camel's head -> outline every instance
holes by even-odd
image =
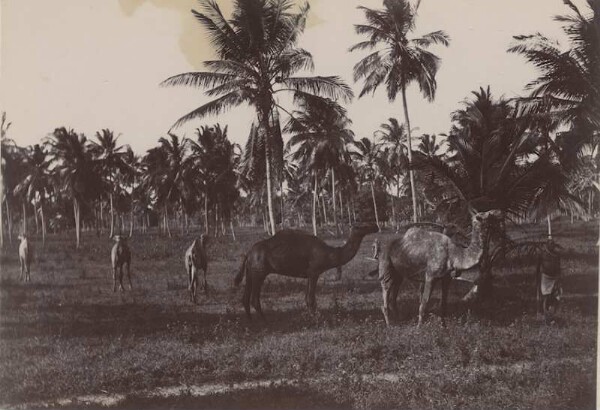
[[[364,236],[370,234],[379,232],[379,228],[376,224],[368,223],[357,223],[352,226],[351,234],[360,235]]]
[[[485,212],[479,212],[473,216],[473,223],[479,225],[489,226],[494,223],[502,222],[504,216],[502,211],[495,209]]]
[[[128,237],[121,235],[113,235],[112,237],[113,241],[117,242],[118,243],[122,243],[126,242],[126,241]]]
[[[27,235],[23,233],[22,233],[20,234],[19,234],[18,238],[20,241],[27,240]]]

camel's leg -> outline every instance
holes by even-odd
[[[186,267],[188,275],[188,291],[192,292],[191,291],[192,283],[192,272],[193,266],[191,262],[191,261],[188,260]]]
[[[117,286],[117,266],[115,265],[113,265],[113,292],[116,292]]]
[[[445,326],[445,320],[447,305],[447,300],[448,292],[451,280],[451,277],[447,275],[442,278],[441,289],[442,289],[441,302],[441,309],[440,313],[443,326],[444,324]]]
[[[130,262],[128,262],[127,265],[127,269],[128,281],[130,286],[130,290],[134,289],[132,288],[131,273],[130,266]]]
[[[252,289],[252,275],[249,271],[246,274],[246,279],[243,297],[242,301],[248,319],[251,320],[250,302]]]
[[[265,275],[261,275],[254,278],[252,285],[251,301],[252,305],[260,318],[264,321],[265,319],[260,302],[260,298],[261,290],[265,277]]]
[[[381,284],[382,290],[382,294],[383,304],[381,308],[387,326],[391,325],[390,324],[390,320],[389,297],[390,291],[389,286],[386,286],[386,284],[382,282]]]
[[[120,291],[124,291],[123,280],[123,265],[122,263],[119,267],[119,279]]]
[[[423,291],[421,296],[421,300],[419,310],[418,325],[420,326],[422,324],[426,311],[427,305],[429,301],[431,295],[432,289],[432,280],[427,278],[423,287]]]
[[[399,311],[397,302],[397,298],[402,280],[401,276],[400,278],[396,278],[392,284],[389,306],[393,314],[394,320],[399,320]]]
[[[316,287],[318,279],[318,276],[314,277],[309,275],[307,286],[306,301],[308,309],[313,313],[316,309]]]
[[[25,265],[23,260],[21,258],[20,263],[20,271],[19,280],[23,281],[25,277],[24,273]]]
[[[27,262],[26,267],[26,274],[27,282],[30,282],[31,281],[30,276],[30,264],[31,263]]]
[[[191,301],[196,304],[196,298],[197,278],[197,271],[196,267],[192,264],[191,270],[191,274],[190,293]]]

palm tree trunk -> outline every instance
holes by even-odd
[[[74,214],[75,221],[76,239],[76,248],[79,249],[80,245],[80,206],[78,200],[75,198],[73,198]]]
[[[27,218],[26,207],[26,203],[24,200],[22,203],[23,216],[23,220],[22,224],[23,234],[27,235]]]
[[[392,202],[392,225],[395,225],[396,223],[395,203],[395,202],[393,193],[392,195],[391,193],[390,195]]]
[[[327,218],[325,202],[324,195],[321,198],[321,204],[323,212],[323,216],[324,224],[327,225],[328,225],[328,218]]]
[[[270,225],[270,234],[273,235],[275,234],[275,223],[273,205],[272,191],[271,170],[271,155],[268,142],[265,147],[266,168],[267,196],[267,201],[268,213]]]
[[[114,233],[114,213],[113,200],[113,196],[112,191],[109,195],[110,209],[110,237],[113,237]]]
[[[133,233],[134,223],[134,216],[133,207],[130,212],[130,226],[129,237],[131,237]]]
[[[333,208],[333,216],[334,224],[336,228],[336,234],[339,238],[340,235],[339,228],[337,221],[336,197],[335,188],[335,172],[333,166],[331,169],[332,196]]]
[[[34,219],[36,227],[36,235],[40,234],[39,233],[39,229],[38,212],[37,206],[35,200],[33,204],[34,210]]]
[[[41,224],[42,236],[42,240],[43,246],[45,246],[46,232],[46,228],[44,214],[43,202],[41,203],[40,204],[40,214]]]
[[[208,209],[208,195],[207,192],[204,196],[205,201],[204,202],[204,206],[205,232],[207,235],[209,232],[209,228]]]
[[[547,216],[548,238],[549,236],[549,239],[552,235],[551,217],[549,213]]]
[[[9,243],[12,243],[12,216],[10,211],[10,207],[8,199],[5,199],[6,210],[7,224],[8,235],[9,239]]]
[[[379,220],[376,201],[375,197],[374,186],[374,185],[373,181],[370,182],[371,186],[372,198],[373,201],[374,211],[376,223],[379,229],[381,229],[379,224]]]
[[[280,196],[281,208],[281,228],[285,228],[285,211],[284,213],[285,207],[285,201],[283,187],[283,178],[281,178],[280,185],[280,192],[281,198]]]
[[[4,244],[4,215],[2,207],[2,203],[1,203],[3,195],[2,189],[0,189],[0,247],[3,248]]]
[[[230,223],[230,227],[232,235],[233,240],[236,241],[236,237],[234,227],[232,218],[231,217],[229,221]]]
[[[350,201],[347,201],[347,207],[348,221],[348,225],[351,226],[352,224],[351,216]]]
[[[418,222],[417,210],[416,195],[416,190],[413,172],[412,167],[412,151],[411,134],[411,130],[408,112],[405,85],[402,88],[402,95],[405,121],[407,129],[408,149],[409,175],[410,183],[411,187],[411,191],[413,210],[413,221],[414,223]]]
[[[165,230],[168,235],[170,239],[172,236],[169,225],[168,214],[168,210],[166,205],[165,204],[164,211],[165,229]]]
[[[313,229],[313,233],[316,237],[317,235],[317,221],[316,217],[317,199],[317,194],[318,184],[317,175],[315,172],[315,181],[313,193],[312,216]]]

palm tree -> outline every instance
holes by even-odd
[[[292,155],[292,160],[297,161],[308,160],[309,163],[305,165],[306,169],[313,170],[316,179],[318,172],[329,171],[331,178],[331,192],[334,223],[339,236],[340,231],[337,219],[336,194],[335,187],[335,171],[341,164],[349,161],[348,145],[354,141],[354,132],[349,128],[351,121],[347,118],[345,110],[332,100],[316,99],[308,97],[300,101],[300,110],[294,112],[283,131],[293,134],[288,143],[289,148],[299,147]],[[316,224],[313,224],[313,231],[316,236]],[[313,217],[313,222],[317,218]]]
[[[359,7],[365,14],[367,23],[355,25],[356,34],[368,36],[368,40],[360,42],[351,47],[349,51],[368,50],[373,51],[354,66],[354,82],[363,79],[364,83],[359,98],[368,93],[374,93],[381,84],[385,84],[389,101],[394,101],[399,91],[402,97],[408,144],[409,163],[412,164],[411,130],[406,97],[406,90],[411,83],[417,82],[424,97],[431,101],[435,98],[436,84],[435,77],[439,67],[439,58],[426,49],[435,44],[449,45],[449,36],[444,31],[435,31],[417,38],[409,38],[408,35],[415,30],[419,1],[415,6],[411,6],[408,0],[384,0],[382,9],[371,9],[364,7]],[[413,222],[417,221],[416,191],[412,169],[409,169],[409,175],[413,205]]]
[[[159,140],[159,145],[149,150],[143,160],[145,169],[147,170],[143,183],[146,188],[154,191],[158,206],[162,208],[163,218],[163,224],[166,234],[172,237],[169,225],[169,214],[168,209],[170,205],[176,205],[181,204],[185,187],[185,183],[184,176],[186,171],[185,162],[187,139],[180,140],[178,136],[173,134],[169,134],[169,139],[162,137]]]
[[[94,164],[91,147],[84,134],[78,135],[72,130],[62,128],[56,128],[49,141],[53,164],[55,163],[53,170],[60,182],[62,191],[72,198],[74,214],[77,248],[80,246],[81,220],[81,208],[90,199],[96,197],[98,188],[101,184],[100,176],[94,172]]]
[[[526,88],[532,92],[529,96],[518,100],[522,111],[528,114],[547,115],[562,123],[575,122],[586,131],[589,137],[600,128],[600,69],[600,2],[593,0],[587,0],[591,13],[585,16],[570,0],[563,1],[570,8],[572,13],[568,15],[556,16],[554,20],[563,24],[563,30],[570,42],[570,49],[563,50],[558,42],[550,39],[540,33],[514,36],[515,42],[507,51],[522,55],[541,72],[540,76],[529,83]]]
[[[465,102],[465,106],[452,114],[453,124],[448,140],[448,157],[420,155],[417,159],[416,166],[431,171],[450,184],[455,195],[446,202],[455,204],[454,210],[460,210],[456,216],[467,222],[465,210],[480,211],[500,208],[508,218],[522,218],[546,213],[553,209],[568,210],[578,208],[578,200],[567,190],[567,181],[562,168],[549,152],[540,153],[533,141],[539,140],[539,135],[532,131],[528,123],[516,116],[514,107],[504,99],[494,99],[489,88],[473,92],[474,98]],[[485,248],[481,265],[481,284],[491,284],[491,252]]]
[[[43,244],[45,244],[46,228],[44,210],[44,205],[53,188],[54,182],[51,174],[49,168],[51,161],[47,152],[37,143],[28,153],[26,161],[26,170],[23,178],[15,188],[15,194],[23,197],[24,203],[34,203],[39,202],[40,208],[41,223]],[[27,217],[24,213],[23,218]]]
[[[162,84],[170,86],[182,85],[207,88],[206,94],[216,99],[194,110],[177,121],[175,126],[211,114],[218,114],[226,109],[248,103],[255,108],[257,116],[257,126],[265,131],[264,153],[269,216],[272,234],[275,230],[272,194],[272,173],[279,174],[283,163],[283,145],[277,108],[282,108],[275,99],[275,94],[282,92],[291,92],[294,98],[315,94],[336,99],[350,100],[353,95],[352,90],[337,77],[299,77],[294,75],[300,71],[314,68],[311,54],[295,45],[304,28],[309,6],[305,5],[297,12],[292,11],[292,3],[288,0],[240,0],[235,2],[235,9],[230,20],[225,19],[216,1],[204,0],[202,4],[202,12],[192,11],[202,26],[206,28],[219,59],[204,62],[208,71],[184,73],[165,80]]]
[[[387,123],[381,124],[380,129],[377,133],[380,135],[381,140],[384,151],[382,154],[386,159],[386,169],[388,174],[388,180],[394,182],[396,186],[396,197],[400,199],[400,193],[402,176],[409,168],[407,141],[407,135],[405,126],[399,123],[397,119],[393,118],[389,118]],[[399,225],[399,219],[397,219],[394,203],[392,203],[393,216],[395,219],[397,229]]]
[[[381,143],[374,143],[367,138],[363,138],[354,143],[354,149],[351,153],[360,171],[359,175],[361,180],[366,181],[370,186],[374,210],[374,214],[376,223],[380,228],[380,224],[375,195],[375,184],[378,178],[381,174],[379,171],[382,159],[381,154]]]
[[[124,161],[125,152],[123,146],[117,146],[118,139],[110,129],[103,129],[95,134],[97,141],[92,141],[92,149],[102,177],[108,186],[109,194],[110,218],[111,216],[110,229],[110,237],[114,236],[114,196],[117,190],[118,185],[116,181],[116,172],[126,172],[126,165]]]

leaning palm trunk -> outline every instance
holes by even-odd
[[[208,209],[208,194],[205,194],[204,197],[205,201],[204,202],[204,215],[205,229],[205,233],[208,234],[209,232],[209,228]]]
[[[113,196],[112,191],[109,195],[110,209],[110,237],[112,238],[114,234],[114,219],[115,221],[114,215]]]
[[[336,197],[335,192],[335,174],[333,166],[331,169],[332,194],[333,210],[333,221],[336,228],[336,234],[339,238],[340,234],[339,227],[337,221]]]
[[[408,148],[409,175],[411,190],[412,201],[413,211],[413,221],[415,224],[418,220],[417,211],[416,190],[413,172],[412,167],[412,153],[411,134],[411,130],[408,112],[407,104],[405,87],[403,85],[402,90],[402,95],[405,119],[407,132]]]
[[[10,211],[10,207],[8,199],[6,199],[5,202],[6,208],[7,226],[9,241],[9,243],[12,243],[12,216]]]
[[[372,180],[370,183],[371,187],[372,199],[373,201],[374,211],[376,223],[379,229],[381,229],[379,222],[379,219],[378,214],[376,201],[374,189],[374,184]]]
[[[26,203],[24,200],[22,204],[23,216],[22,228],[24,234],[27,234],[27,216],[26,207]]]
[[[44,211],[43,202],[41,202],[40,205],[40,217],[41,221],[42,239],[42,245],[45,246],[46,232],[46,226],[45,222]]]
[[[312,213],[313,233],[316,237],[317,235],[317,220],[316,216],[317,208],[317,196],[318,182],[316,172],[315,175],[315,181],[313,193]]]
[[[268,143],[267,143],[265,148],[266,168],[267,197],[267,204],[270,227],[269,234],[274,235],[275,233],[275,220],[273,210],[272,186],[271,175],[271,155]]]
[[[548,236],[549,238],[553,235],[552,234],[551,215],[549,214],[547,216],[547,220]]]
[[[73,198],[74,216],[75,220],[76,240],[76,248],[79,249],[80,245],[80,237],[81,233],[80,228],[81,230],[80,221],[80,206],[79,202],[77,198]]]

